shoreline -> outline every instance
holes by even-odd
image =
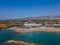
[[[50,27],[42,27],[30,28],[24,28],[12,27],[13,28],[8,28],[16,32],[22,33],[33,32],[37,32],[41,31],[46,32],[60,32],[60,28],[56,28]]]

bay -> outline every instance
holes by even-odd
[[[11,30],[1,30],[0,33],[0,43],[4,42],[8,40],[17,40],[26,42],[35,43],[38,45],[42,44],[47,45],[60,45],[60,32],[53,32],[55,33],[51,32],[31,32],[25,33],[21,34],[23,33],[18,33],[14,32]]]

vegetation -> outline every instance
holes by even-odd
[[[21,27],[23,28],[24,26],[24,22],[29,22],[29,20],[19,21],[21,20],[9,20],[5,21],[0,21],[0,29],[6,29],[12,27],[16,27],[14,26],[18,27],[22,28]],[[46,24],[52,25],[55,24],[60,24],[60,20],[30,20],[30,22],[34,22],[40,24],[42,24],[44,26]]]

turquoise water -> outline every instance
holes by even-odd
[[[5,41],[13,39],[14,40],[18,40],[26,42],[30,42],[35,43],[38,45],[42,44],[47,45],[60,45],[60,33],[54,33],[42,32],[31,32],[23,34],[19,33],[16,33],[10,30],[3,30],[1,31],[0,32],[0,43],[1,43]]]

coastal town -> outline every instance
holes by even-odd
[[[40,31],[53,32],[60,32],[60,17],[58,16],[46,16],[48,17],[45,17],[41,18],[43,17],[37,18],[38,17],[33,18],[35,17],[31,18],[33,17],[29,18],[26,18],[13,20],[4,20],[0,21],[0,29],[11,29],[15,31],[16,32],[24,33],[27,32],[36,31]]]

